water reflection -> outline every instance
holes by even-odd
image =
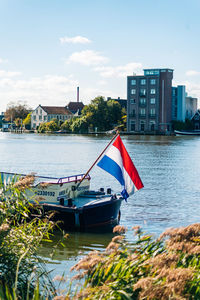
[[[78,255],[83,255],[93,250],[97,250],[100,251],[106,248],[113,236],[113,233],[103,234],[83,233],[73,232],[69,232],[68,237],[63,239],[63,234],[57,230],[52,238],[52,242],[43,242],[39,251],[39,255],[44,258],[62,261],[66,261],[66,259],[75,259]]]

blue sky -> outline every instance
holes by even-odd
[[[132,0],[76,0],[72,1],[64,0],[0,0],[0,111],[5,111],[7,103],[20,101],[26,102],[34,109],[38,104],[47,105],[65,105],[70,101],[76,101],[76,87],[80,86],[80,99],[86,104],[96,96],[101,95],[107,97],[117,97],[126,98],[126,77],[134,72],[139,75],[143,73],[143,68],[174,68],[174,74],[173,85],[184,84],[189,95],[200,98],[200,62],[199,58],[200,42],[200,21],[199,17],[200,9],[200,0],[146,0],[140,1]]]

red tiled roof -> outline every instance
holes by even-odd
[[[52,106],[41,106],[42,109],[49,114],[53,114],[68,115],[72,115],[71,111],[69,111],[66,107]]]

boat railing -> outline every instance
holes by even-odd
[[[4,175],[3,174],[14,177],[14,176],[18,177],[19,176],[24,176],[24,177],[29,175],[33,175],[36,179],[40,179],[44,180],[44,179],[49,181],[49,183],[57,183],[61,184],[64,183],[75,182],[75,183],[81,180],[85,174],[74,175],[65,177],[59,177],[61,178],[56,177],[40,176],[38,176],[34,174],[24,174],[16,173],[4,172],[0,172],[0,174]],[[84,178],[90,180],[91,178],[89,174]]]
[[[59,178],[57,183],[61,184],[62,183],[75,182],[75,183],[81,180],[85,174],[81,174],[72,176],[64,177]],[[84,178],[90,180],[90,176],[89,174]]]

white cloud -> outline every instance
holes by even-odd
[[[61,36],[60,41],[62,44],[66,43],[81,44],[87,44],[92,42],[88,39],[88,38],[80,36],[77,36],[73,37],[62,37]]]
[[[5,63],[7,63],[9,61],[1,58],[0,59],[0,64]]]
[[[22,74],[19,72],[10,71],[0,70],[0,77],[8,78],[18,76]]]
[[[12,78],[0,78],[0,100],[1,98],[0,107],[0,111],[5,111],[6,107],[9,102],[26,101],[34,109],[38,104],[49,105],[56,105],[60,106],[65,105],[70,101],[74,101],[76,98],[76,88],[79,84],[77,80],[72,79],[71,77],[47,75],[43,77],[31,78],[27,80]]]
[[[88,66],[93,66],[103,64],[108,62],[109,60],[108,58],[103,56],[98,52],[91,50],[87,50],[83,51],[77,52],[72,53],[70,57],[66,60],[66,63],[77,63]]]
[[[142,65],[143,64],[139,63],[131,62],[133,63],[129,63],[123,66],[115,66],[117,67],[106,66],[96,67],[94,70],[101,73],[99,75],[105,78],[116,77],[120,78],[122,77],[124,78],[128,76],[133,74],[133,72],[136,73],[141,73],[142,69]]]
[[[200,72],[198,71],[193,70],[189,70],[186,72],[186,76],[193,76],[200,75]]]

